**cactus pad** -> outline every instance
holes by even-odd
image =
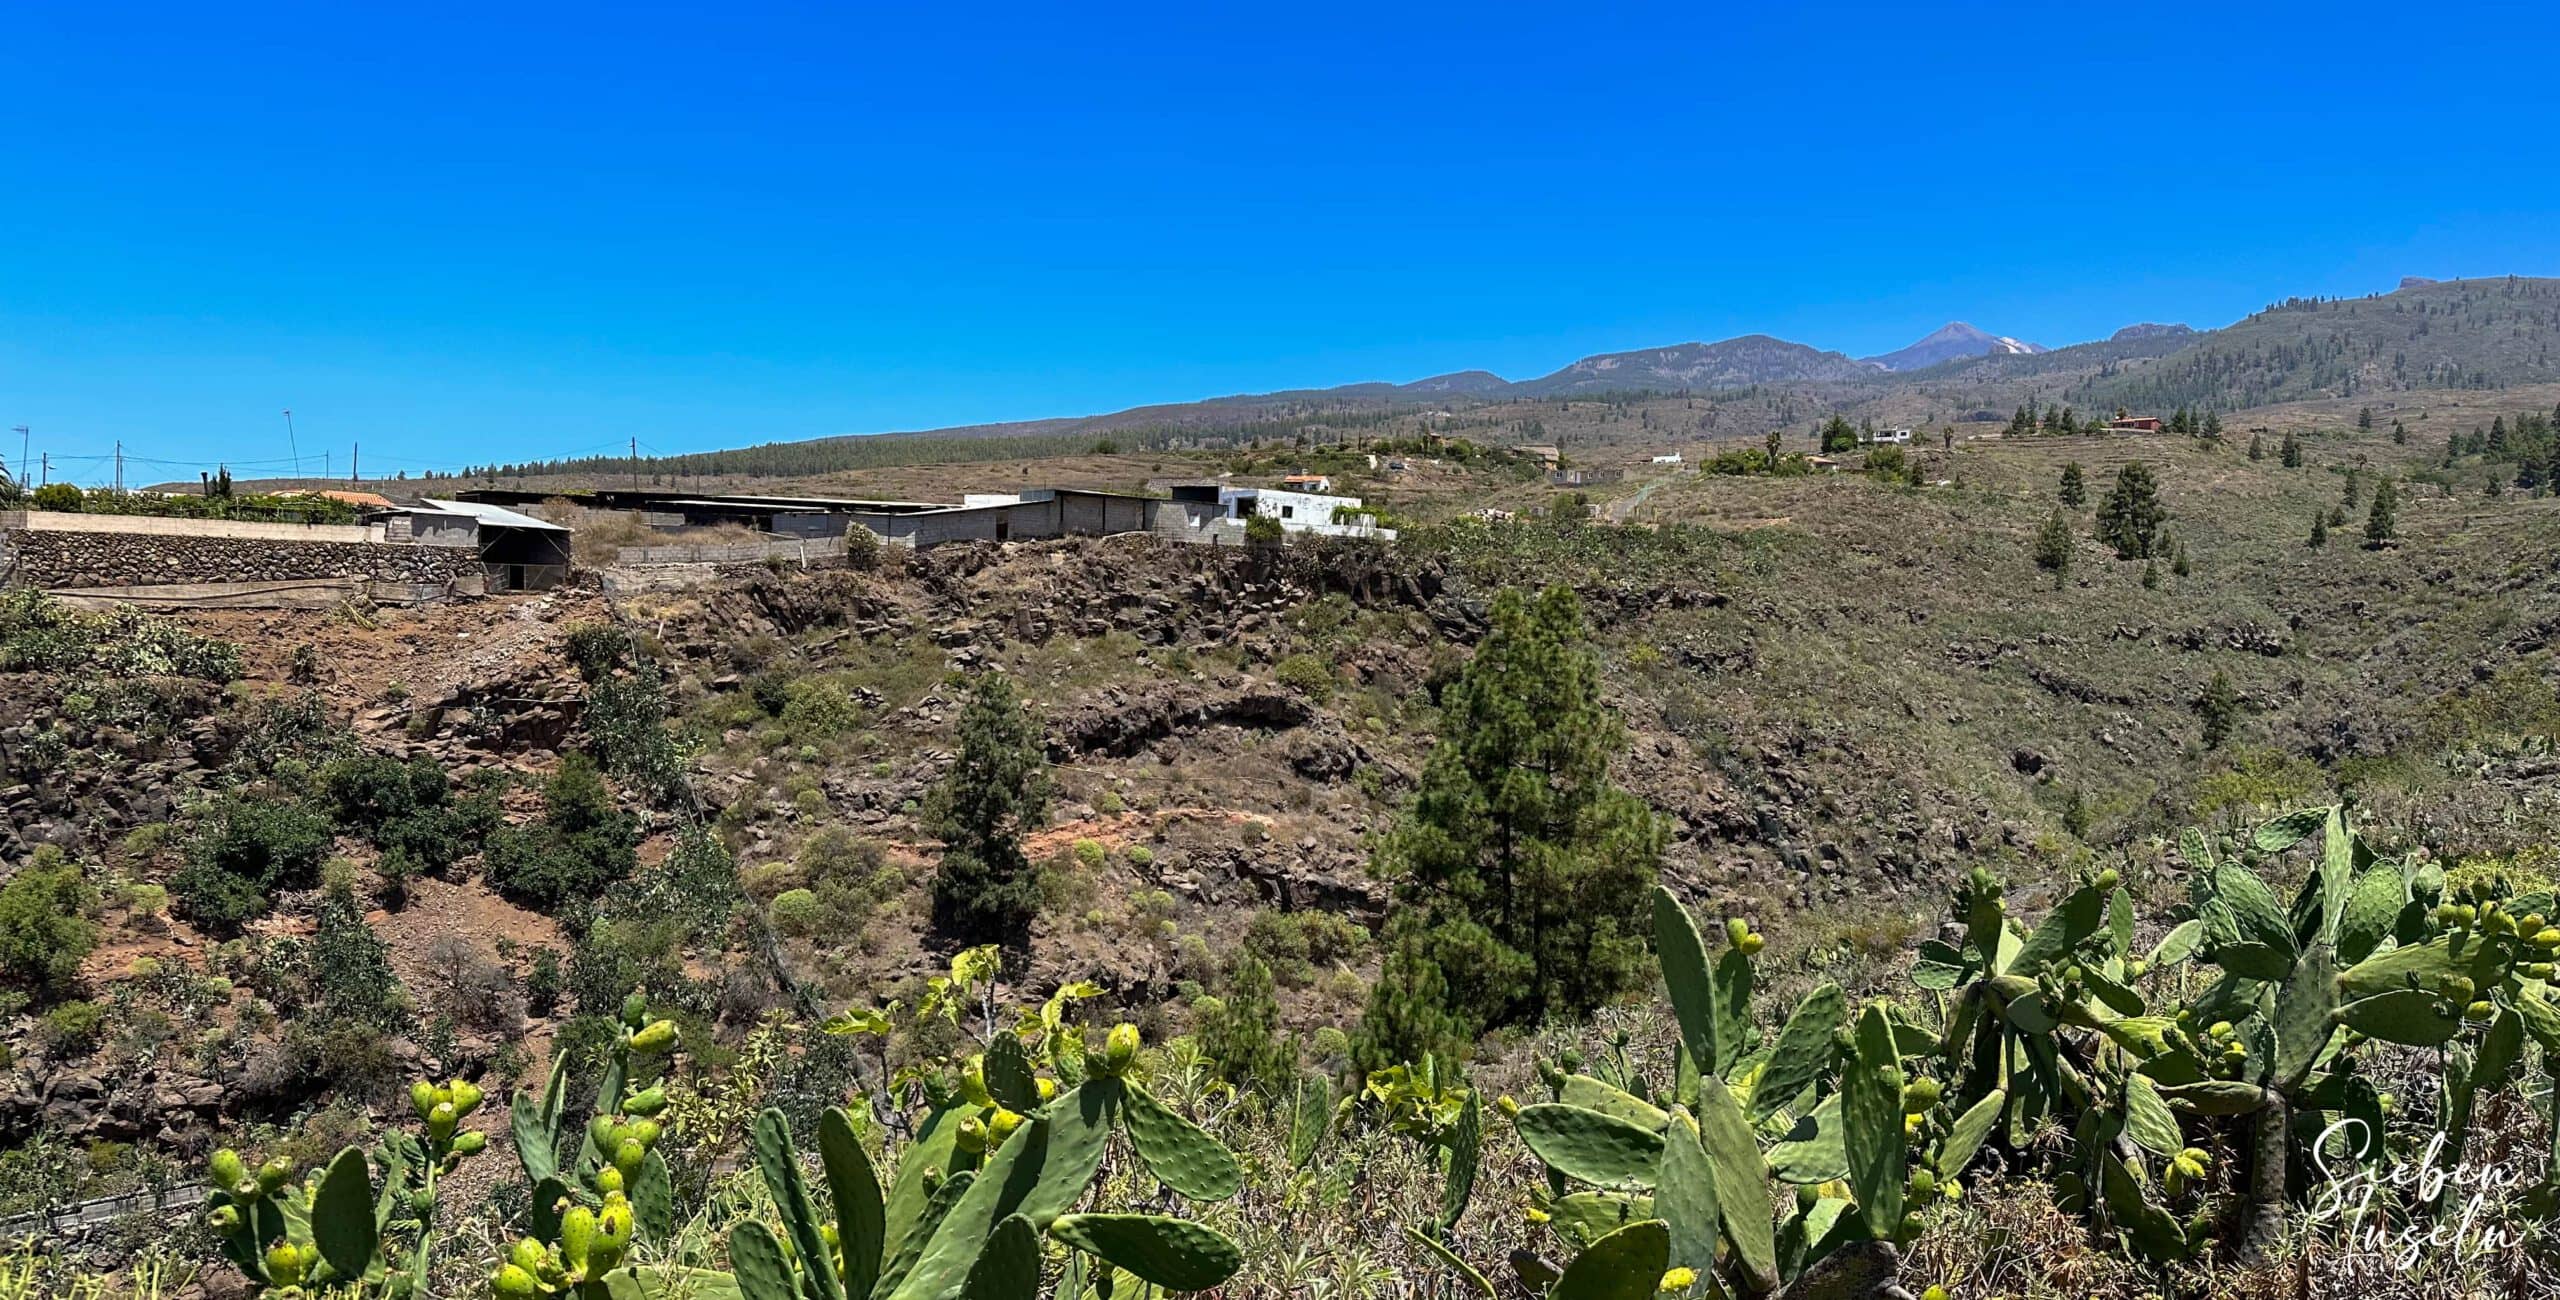
[[[1666,1225],[1659,1221],[1643,1221],[1626,1226],[1597,1241],[1570,1263],[1548,1294],[1550,1300],[1651,1300],[1662,1276],[1669,1269],[1670,1239]]]
[[[1521,1108],[1514,1123],[1525,1144],[1551,1168],[1571,1178],[1600,1187],[1654,1186],[1664,1145],[1662,1135],[1602,1112],[1563,1103],[1545,1103]]]
[[[1210,1227],[1191,1221],[1146,1214],[1082,1214],[1062,1216],[1050,1225],[1050,1234],[1066,1244],[1095,1256],[1150,1283],[1175,1291],[1195,1291],[1217,1286],[1233,1275],[1242,1264],[1241,1250],[1233,1241]]]
[[[1191,1200],[1216,1201],[1230,1198],[1241,1189],[1241,1168],[1232,1153],[1196,1125],[1170,1109],[1144,1089],[1133,1084],[1126,1087],[1122,1105],[1130,1142],[1151,1173],[1163,1184]]]

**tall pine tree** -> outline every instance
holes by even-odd
[[[959,723],[959,754],[925,809],[927,826],[945,845],[933,884],[933,918],[936,929],[967,944],[997,943],[1025,949],[1040,900],[1037,878],[1020,842],[1024,833],[1043,823],[1050,786],[1038,728],[1021,708],[1007,676],[991,671],[979,677]]]
[[[1370,1056],[1393,1055],[1453,1030],[1464,1040],[1505,1025],[1534,1024],[1551,1014],[1582,1015],[1643,979],[1650,896],[1663,841],[1663,827],[1648,806],[1610,781],[1607,766],[1626,741],[1623,726],[1599,701],[1599,662],[1587,640],[1578,597],[1559,585],[1534,598],[1507,589],[1494,600],[1491,632],[1442,698],[1440,734],[1412,804],[1381,848],[1376,866],[1392,882],[1399,906],[1386,940],[1409,968],[1373,994]],[[1407,1003],[1435,979],[1447,1003],[1439,1009],[1382,1003]]]
[[[2167,513],[2159,499],[2155,478],[2145,463],[2136,460],[2122,467],[2115,485],[2097,511],[2095,525],[2097,537],[2113,546],[2119,559],[2148,559],[2157,553]]]
[[[2391,542],[2396,537],[2396,487],[2391,479],[2385,478],[2375,488],[2366,527],[2367,546],[2378,549]]]

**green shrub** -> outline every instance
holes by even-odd
[[[484,874],[492,887],[519,905],[549,911],[572,899],[598,901],[607,887],[629,875],[636,862],[637,827],[633,817],[619,810],[594,761],[574,752],[566,756],[544,787],[545,810],[539,819],[526,825],[500,828],[489,836],[484,847]]]
[[[1331,667],[1322,659],[1311,653],[1299,653],[1284,658],[1274,666],[1273,675],[1280,683],[1305,694],[1320,703],[1330,698],[1337,679]]]
[[[227,936],[267,910],[272,892],[313,887],[335,837],[329,818],[298,801],[237,790],[220,797],[199,815],[188,849],[188,864],[169,881],[183,914],[209,932]]]
[[[104,1036],[107,1019],[107,1010],[98,1003],[84,1000],[62,1002],[46,1013],[44,1035],[51,1050],[60,1055],[72,1057],[83,1056],[94,1050]]]
[[[0,670],[94,673],[115,680],[144,677],[185,676],[224,683],[238,677],[241,665],[236,644],[195,634],[173,620],[123,608],[98,615],[74,609],[32,588],[17,588],[0,595]]]
[[[65,483],[50,483],[36,489],[28,498],[35,511],[78,512],[82,509],[84,494],[76,485]]]
[[[1100,841],[1088,838],[1080,838],[1075,841],[1072,848],[1073,855],[1078,865],[1089,871],[1098,870],[1106,863],[1108,850]]]
[[[816,932],[820,925],[824,910],[816,894],[808,888],[794,888],[777,895],[768,906],[768,916],[775,928],[787,934],[806,936]]]
[[[75,983],[81,962],[96,945],[96,928],[82,913],[95,902],[95,893],[76,866],[63,861],[58,851],[46,849],[0,888],[0,981],[42,999],[59,996]]]
[[[406,1019],[406,1000],[388,960],[387,947],[365,922],[351,896],[334,890],[323,902],[310,947],[316,999],[324,1020],[333,1026],[366,1026],[383,1033],[399,1028]]]
[[[534,952],[525,983],[525,988],[528,1011],[537,1016],[549,1016],[556,1010],[565,987],[558,951],[543,946]]]
[[[785,702],[778,717],[795,738],[830,738],[847,734],[857,729],[861,720],[860,709],[842,684],[827,678],[803,678],[791,682],[785,689]]]
[[[384,856],[383,874],[397,878],[417,871],[442,872],[497,826],[501,816],[494,794],[487,792],[457,803],[451,800],[450,781],[440,765],[423,754],[405,763],[380,755],[334,761],[322,769],[320,786],[339,823],[374,843]]]

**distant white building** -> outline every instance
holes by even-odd
[[[1320,474],[1297,473],[1284,476],[1281,487],[1287,491],[1318,494],[1331,493],[1334,484],[1328,476]]]
[[[1219,487],[1219,503],[1225,518],[1240,522],[1257,515],[1276,520],[1284,530],[1331,536],[1395,539],[1395,530],[1377,527],[1374,516],[1364,511],[1361,498],[1291,490]]]
[[[1684,456],[1680,453],[1674,453],[1656,455],[1651,458],[1651,463],[1657,465],[1678,465],[1684,463]]]
[[[1914,436],[1911,429],[1903,427],[1896,428],[1862,431],[1859,437],[1860,443],[1881,445],[1886,444],[1899,445],[1908,444]]]

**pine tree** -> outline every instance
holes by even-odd
[[[2408,438],[2408,432],[2404,423],[2398,419],[2394,419],[2392,430],[2392,440],[2395,445],[2406,445]]]
[[[1228,973],[1227,986],[1217,1006],[1204,1017],[1199,1036],[1203,1053],[1227,1082],[1267,1096],[1281,1096],[1298,1069],[1294,1042],[1281,1036],[1270,968],[1250,952],[1236,957]]]
[[[2360,497],[2360,470],[2350,466],[2345,476],[2343,491],[2343,506],[2351,511],[2358,506]]]
[[[2217,442],[2221,441],[2224,432],[2222,423],[2218,413],[2209,413],[2205,418],[2203,429],[2203,435],[2207,440]]]
[[[1834,413],[1820,429],[1819,444],[1824,455],[1854,450],[1858,444],[1857,429],[1842,416]]]
[[[1043,822],[1050,786],[1038,728],[1020,707],[1008,677],[991,671],[979,677],[959,722],[959,754],[926,806],[926,826],[945,846],[933,884],[933,920],[937,929],[965,943],[997,943],[1024,949],[1041,900],[1035,872],[1022,847],[1021,836]]]
[[[2367,406],[2360,410],[2357,423],[2360,431],[2370,432],[2374,427],[2374,415],[2371,407]]]
[[[2252,461],[2262,461],[2264,457],[2263,441],[2260,435],[2253,433],[2248,448],[2248,458]]]
[[[2324,548],[2328,539],[2328,527],[2325,515],[2315,511],[2311,530],[2307,543],[2308,547],[2315,550]]]
[[[2219,748],[2227,739],[2241,712],[2241,702],[2235,689],[2225,674],[2217,670],[2195,702],[2195,707],[2203,726],[2202,742],[2207,750]]]
[[[2061,475],[2059,490],[2059,499],[2063,505],[2074,508],[2081,506],[2087,500],[2083,467],[2075,461],[2066,464]]]
[[[2280,463],[2287,468],[2300,468],[2304,463],[2304,452],[2298,436],[2289,430],[2283,434],[2280,446]]]
[[[2034,561],[2040,569],[2055,574],[2057,589],[2069,571],[2074,545],[2074,537],[2070,522],[2058,507],[2038,534],[2033,554]]]
[[[1429,937],[1419,932],[1399,934],[1387,952],[1353,1039],[1352,1062],[1363,1074],[1421,1060],[1426,1054],[1446,1061],[1464,1056],[1473,1039],[1451,1008],[1448,984],[1430,953]]]
[[[2378,549],[2392,541],[2396,535],[2396,489],[2392,480],[2385,478],[2375,489],[2365,530],[2368,547]]]
[[[2187,550],[2182,539],[2175,544],[2172,553],[2172,574],[2183,579],[2191,575],[2191,567]]]
[[[2155,479],[2146,464],[2136,460],[2123,467],[2113,489],[2099,507],[2096,516],[2096,536],[2113,546],[2119,559],[2146,559],[2155,554],[2167,513],[2160,502]]]
[[[1775,473],[1779,463],[1782,446],[1782,435],[1780,431],[1772,430],[1766,435],[1765,444],[1769,472]]]
[[[2160,584],[2160,580],[2156,560],[2146,560],[2140,579],[2142,587],[2147,590],[2156,590]]]
[[[1442,698],[1440,734],[1405,817],[1383,844],[1376,867],[1393,884],[1399,908],[1389,928],[1394,942],[1419,937],[1422,959],[1439,968],[1454,1017],[1469,1038],[1491,1027],[1536,1023],[1549,1014],[1584,1014],[1643,978],[1650,896],[1663,841],[1663,826],[1644,802],[1611,783],[1607,766],[1625,742],[1624,728],[1599,700],[1599,660],[1588,642],[1578,597],[1559,585],[1534,598],[1507,589],[1494,600],[1491,631]]]

